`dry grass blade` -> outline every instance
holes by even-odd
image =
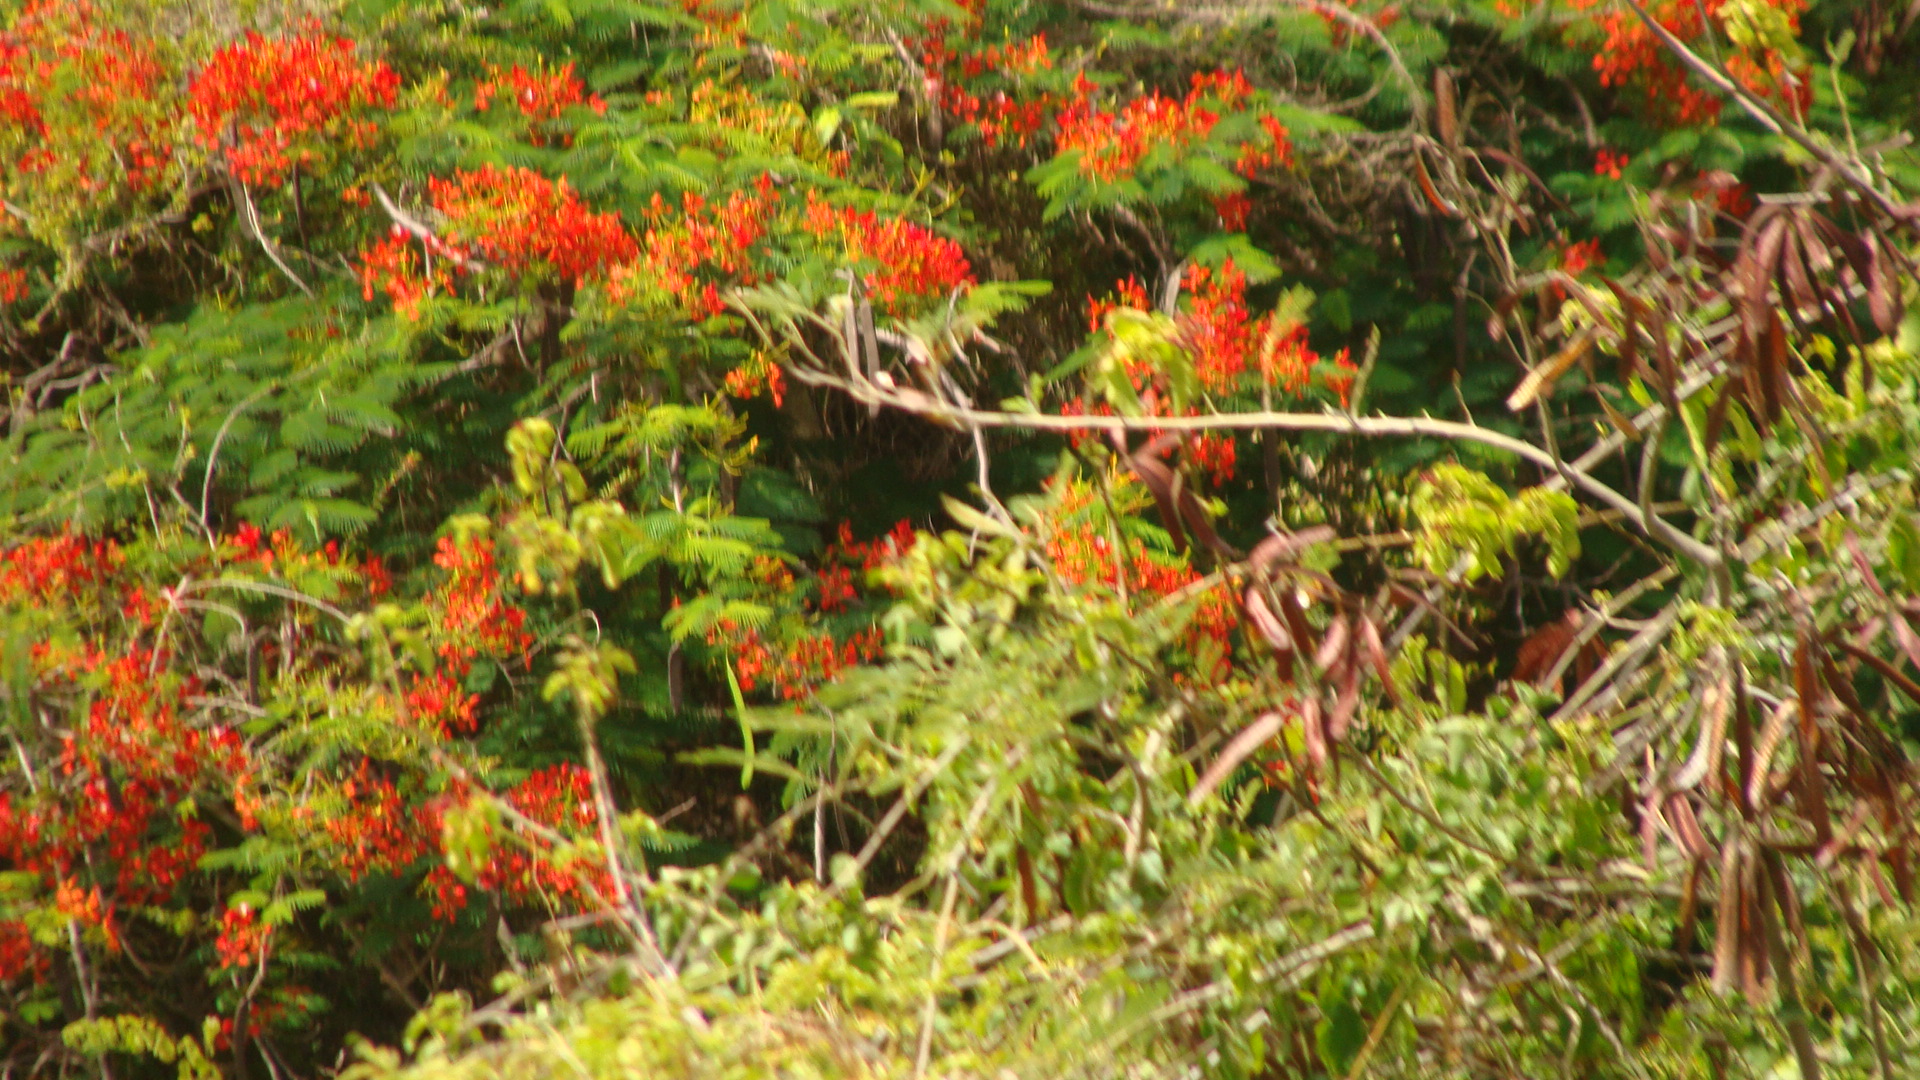
[[[1187,797],[1189,806],[1197,807],[1258,748],[1279,733],[1284,724],[1284,718],[1279,712],[1269,711],[1261,715],[1231,739],[1201,776]]]
[[[1758,810],[1764,810],[1771,783],[1770,768],[1772,759],[1798,711],[1798,701],[1788,700],[1781,702],[1769,716],[1756,746],[1752,766],[1745,779],[1744,788],[1748,804]]]
[[[1334,669],[1345,657],[1350,639],[1350,621],[1345,614],[1335,615],[1328,626],[1314,657],[1315,666],[1324,672]]]
[[[1717,907],[1718,916],[1712,966],[1711,984],[1715,992],[1724,995],[1731,991],[1737,980],[1742,951],[1739,913],[1743,907],[1739,873],[1739,848],[1731,843],[1723,851],[1720,870],[1720,888]]]
[[[1530,371],[1505,402],[1510,411],[1517,413],[1527,408],[1540,398],[1551,393],[1555,383],[1590,351],[1597,333],[1590,329],[1579,333],[1571,343],[1545,362]]]
[[[1889,662],[1865,650],[1848,643],[1841,643],[1840,648],[1851,656],[1867,664],[1916,704],[1920,704],[1920,685],[1900,671]],[[1904,621],[1896,617],[1896,626],[1905,626]]]
[[[1445,68],[1436,68],[1433,76],[1435,113],[1434,111],[1435,129],[1444,144],[1450,149],[1457,150],[1460,144],[1460,134],[1455,87],[1451,74]]]
[[[1900,302],[1900,278],[1888,245],[1882,238],[1869,237],[1871,253],[1866,281],[1870,313],[1878,329],[1884,334],[1892,334],[1898,329],[1902,314]]]
[[[1127,458],[1132,470],[1149,492],[1176,552],[1184,554],[1188,547],[1176,498],[1174,473],[1158,456],[1174,436],[1164,435],[1154,439]]]
[[[1246,590],[1243,605],[1251,623],[1260,636],[1277,652],[1290,656],[1295,650],[1295,643],[1287,629],[1273,613],[1262,594],[1262,590],[1257,587]]]
[[[1690,800],[1684,795],[1676,793],[1668,798],[1668,819],[1681,846],[1693,860],[1704,859],[1712,853],[1712,846],[1701,827]]]
[[[1458,218],[1462,216],[1458,208],[1439,193],[1426,167],[1423,154],[1416,153],[1413,160],[1418,183],[1425,197],[1440,213],[1449,218]]]
[[[1585,623],[1585,614],[1578,608],[1569,608],[1562,618],[1539,628],[1523,641],[1518,650],[1515,665],[1510,677],[1513,682],[1541,686],[1558,665],[1560,660],[1575,643]]]

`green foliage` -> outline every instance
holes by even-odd
[[[9,392],[0,486],[0,1054],[7,1072],[205,1078],[345,1073],[355,1079],[567,1076],[1890,1077],[1920,1049],[1911,754],[1920,743],[1920,319],[1910,118],[1920,47],[1912,17],[1837,0],[1649,4],[1696,54],[1672,53],[1626,8],[1538,3],[1172,6],[790,0],[0,4],[0,371]]]
[[[1458,561],[1466,564],[1465,581],[1500,573],[1505,559],[1513,558],[1520,538],[1537,535],[1548,544],[1548,570],[1555,578],[1566,573],[1580,553],[1577,503],[1565,493],[1532,486],[1511,497],[1484,475],[1456,465],[1442,464],[1429,469],[1415,488],[1410,508],[1420,526],[1414,551],[1421,564],[1433,574],[1447,574]]]

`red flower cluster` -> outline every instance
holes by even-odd
[[[44,979],[50,966],[50,961],[44,950],[35,943],[25,922],[18,920],[0,920],[0,984],[5,984],[30,973],[37,982]]]
[[[11,27],[0,35],[0,146],[10,170],[26,177],[44,173],[58,165],[74,170],[76,183],[88,192],[108,182],[110,170],[135,192],[153,188],[169,166],[172,116],[167,107],[168,74],[149,47],[124,32],[100,27],[95,5],[87,0],[29,0]]]
[[[443,607],[442,626],[455,641],[440,650],[446,659],[471,659],[476,653],[475,647],[464,642],[476,641],[495,657],[526,651],[534,639],[524,628],[525,612],[504,602],[499,595],[500,577],[491,540],[479,539],[458,543],[450,537],[441,537],[433,563],[451,573],[451,580],[438,596]]]
[[[1330,361],[1331,371],[1322,370],[1322,358],[1307,345],[1304,325],[1284,323],[1276,316],[1267,317],[1255,341],[1255,326],[1249,323],[1244,295],[1245,278],[1229,258],[1216,274],[1198,266],[1189,269],[1187,285],[1190,294],[1178,324],[1187,347],[1194,357],[1196,373],[1203,385],[1219,393],[1241,386],[1251,354],[1260,383],[1296,395],[1308,392],[1315,377],[1344,404],[1356,370],[1344,349]]]
[[[432,236],[417,241],[405,228],[395,224],[383,239],[360,253],[358,272],[364,299],[371,302],[377,292],[385,292],[398,313],[408,319],[416,318],[420,304],[426,299],[451,290],[455,275],[468,272],[472,268],[464,255]]]
[[[409,716],[416,725],[433,728],[447,738],[455,734],[470,734],[477,730],[478,695],[468,694],[455,678],[442,668],[424,675],[413,674],[404,698]]]
[[[1223,230],[1229,232],[1243,232],[1252,206],[1251,202],[1243,192],[1234,192],[1229,194],[1215,198],[1213,204]]]
[[[1266,136],[1266,142],[1250,141],[1240,145],[1235,170],[1243,176],[1250,178],[1267,169],[1275,167],[1286,168],[1292,166],[1294,159],[1289,130],[1275,117],[1268,115],[1259,118],[1259,123]]]
[[[1217,273],[1197,264],[1188,268],[1186,282],[1187,304],[1178,322],[1183,343],[1193,357],[1195,372],[1203,386],[1217,392],[1232,389],[1239,383],[1251,345],[1252,331],[1245,302],[1245,277],[1228,258]]]
[[[160,919],[201,913],[214,924],[202,938],[220,969],[240,974],[268,963],[276,938],[254,907],[221,901],[224,876],[199,870],[215,841],[204,815],[228,803],[242,833],[296,829],[308,847],[302,857],[330,889],[375,875],[413,874],[440,855],[444,807],[467,796],[463,785],[436,796],[418,769],[366,761],[329,785],[283,784],[284,764],[250,750],[236,730],[207,721],[229,689],[204,692],[196,679],[171,673],[180,665],[147,641],[154,619],[174,598],[128,574],[130,559],[111,543],[64,535],[30,539],[0,551],[0,602],[17,622],[61,628],[29,648],[26,659],[36,701],[74,703],[61,724],[36,728],[44,745],[16,747],[29,764],[0,790],[0,867],[19,876],[42,917],[78,926],[98,972],[138,962],[120,943],[136,910]],[[489,544],[446,542],[435,559],[450,579],[427,599],[442,663],[407,696],[416,715],[438,709],[442,726],[455,727],[472,702],[457,683],[476,654],[524,650],[530,643],[523,614],[500,599],[501,578]],[[303,551],[285,531],[270,535],[243,522],[194,571],[195,578],[288,574],[295,584],[316,573],[350,584],[355,569],[334,545]],[[537,844],[499,852],[480,876],[480,885],[516,902],[554,896],[584,907],[606,880],[592,853],[561,857]],[[506,796],[518,812],[551,828],[578,835],[597,824],[584,772],[563,768],[538,772]],[[34,942],[31,917],[0,920],[0,981],[44,977],[71,952],[66,940],[54,948]],[[252,1012],[256,1026],[303,1007],[305,991],[276,981]],[[274,669],[319,653],[290,647],[304,631],[297,620],[288,626],[295,638],[254,642],[262,668]]]
[[[1695,199],[1712,202],[1717,211],[1736,219],[1744,219],[1751,211],[1754,205],[1750,188],[1725,171],[1704,172],[1694,180],[1691,193]]]
[[[203,147],[222,150],[228,169],[245,184],[270,186],[282,183],[294,167],[312,160],[328,141],[342,138],[358,146],[370,142],[378,130],[373,122],[353,118],[357,110],[393,107],[400,78],[383,63],[358,61],[352,40],[329,38],[312,29],[304,36],[270,40],[254,32],[216,52],[188,87],[188,107]]]
[[[54,896],[54,910],[62,917],[81,927],[101,931],[110,951],[117,952],[122,948],[120,937],[113,913],[114,904],[104,901],[99,887],[83,888],[77,878],[63,878],[58,881]]]
[[[598,114],[604,114],[608,106],[599,96],[585,93],[584,85],[575,75],[573,61],[550,70],[543,59],[536,70],[531,72],[517,64],[504,73],[495,68],[490,79],[479,82],[475,88],[475,108],[487,112],[495,96],[504,91],[510,94],[512,101],[533,126],[531,140],[535,146],[544,145],[545,139],[541,127],[558,119],[567,109],[584,105]],[[565,135],[562,143],[571,145],[571,135]]]
[[[816,577],[815,607],[824,612],[845,611],[856,599],[858,594],[854,586],[854,568],[869,571],[912,550],[917,538],[909,522],[902,519],[886,534],[869,541],[855,541],[850,523],[843,522],[834,541],[823,551]]]
[[[1155,91],[1127,103],[1116,112],[1095,108],[1090,101],[1094,87],[1083,76],[1075,81],[1075,99],[1057,115],[1059,152],[1078,151],[1081,174],[1109,182],[1131,176],[1150,152],[1159,149],[1175,153],[1203,142],[1211,135],[1225,113],[1236,113],[1255,106],[1253,87],[1241,72],[1195,72],[1187,95],[1177,100]],[[1265,169],[1292,163],[1292,147],[1286,127],[1269,114],[1258,117],[1264,138],[1240,143],[1234,169],[1249,177]]]
[[[1332,43],[1337,46],[1344,46],[1352,37],[1352,26],[1332,10],[1330,5],[1315,3],[1310,6],[1327,26]],[[1385,30],[1399,21],[1401,14],[1399,4],[1389,4],[1370,14],[1356,11],[1350,6],[1341,4],[1348,13],[1359,15],[1380,30]]]
[[[1100,498],[1085,481],[1068,481],[1057,510],[1059,521],[1046,540],[1046,552],[1056,572],[1068,583],[1126,590],[1127,595],[1161,599],[1200,580],[1200,575],[1180,557],[1151,552],[1139,537],[1123,533],[1117,551],[1106,530],[1091,521],[1091,513]],[[1224,656],[1237,618],[1229,593],[1221,586],[1206,592],[1187,630],[1190,645],[1206,639],[1218,644],[1217,654]]]
[[[1191,358],[1196,379],[1208,392],[1221,395],[1272,387],[1292,395],[1306,394],[1316,383],[1346,404],[1357,370],[1344,349],[1326,362],[1307,345],[1305,327],[1271,315],[1259,323],[1251,322],[1245,299],[1245,277],[1229,258],[1217,272],[1198,265],[1188,268],[1182,307],[1176,318],[1177,341]],[[1147,354],[1136,354],[1122,358],[1133,387],[1147,415],[1167,415],[1171,404],[1166,374],[1154,368]],[[1187,454],[1217,485],[1233,478],[1238,452],[1231,436],[1211,435],[1190,439]],[[1118,309],[1150,310],[1144,286],[1129,276],[1112,296],[1088,301],[1089,325],[1096,334],[1105,329],[1109,314]],[[1111,414],[1112,408],[1103,402],[1088,405],[1074,400],[1063,407],[1063,415]],[[1188,416],[1199,412],[1196,402],[1185,407]]]
[[[404,872],[426,857],[438,854],[440,818],[431,803],[409,805],[391,779],[371,774],[369,763],[363,760],[355,774],[342,783],[340,791],[347,804],[342,811],[324,818],[324,831],[335,846],[335,868],[353,883],[373,873],[394,875]]]
[[[1211,483],[1217,487],[1234,479],[1237,467],[1237,443],[1233,435],[1226,433],[1196,435],[1191,438],[1186,447],[1187,458],[1198,469],[1206,473]]]
[[[743,692],[752,692],[769,683],[782,701],[803,699],[820,685],[836,680],[845,669],[879,656],[884,641],[878,627],[870,624],[840,639],[826,631],[785,642],[769,642],[760,631],[723,619],[706,634],[707,645],[730,651],[732,666]],[[916,539],[910,524],[902,519],[888,533],[869,541],[855,541],[850,526],[842,523],[836,539],[827,545],[812,578],[812,606],[821,613],[848,614],[859,597],[856,570],[870,570],[912,549]],[[747,577],[771,592],[789,595],[796,587],[795,575],[785,564],[769,560],[757,563]]]
[[[677,298],[688,317],[697,320],[714,317],[725,310],[715,278],[750,284],[757,278],[751,264],[755,246],[766,237],[768,223],[780,201],[770,178],[763,173],[750,191],[735,190],[721,203],[692,192],[682,194],[678,217],[673,217],[665,200],[656,192],[648,213],[651,222],[642,241],[643,254],[637,263],[615,269],[610,292],[618,300],[630,299],[640,287],[659,289]],[[738,383],[743,388],[767,382],[778,386],[778,368],[770,365],[771,374],[751,368]],[[729,392],[734,392],[735,380],[729,375]]]
[[[72,533],[55,537],[36,537],[0,553],[0,602],[15,603],[25,601],[41,604],[70,596],[83,587],[101,584],[122,565],[123,558],[117,545],[109,541],[89,541]]]
[[[524,168],[486,166],[474,171],[461,171],[451,180],[429,179],[429,196],[434,208],[450,220],[449,242],[471,250],[517,274],[546,269],[565,282],[576,282],[635,259],[640,249],[615,212],[596,213],[586,208],[564,178],[556,181]]]
[[[526,612],[500,598],[501,581],[491,540],[479,539],[457,543],[450,537],[441,537],[433,562],[451,574],[450,580],[430,601],[439,608],[438,629],[445,638],[438,650],[442,666],[431,672],[413,674],[404,700],[414,725],[437,730],[444,737],[472,733],[477,727],[477,695],[468,694],[461,684],[481,650],[498,659],[517,653],[524,657],[534,638],[525,628]]]
[[[1629,163],[1629,155],[1606,148],[1602,148],[1596,152],[1594,170],[1595,175],[1608,177],[1615,180],[1621,179],[1623,170]]]
[[[768,644],[757,629],[743,629],[731,620],[722,620],[706,637],[710,646],[731,648],[733,668],[743,693],[755,692],[763,681],[770,681],[779,697],[789,702],[805,698],[818,686],[835,681],[845,669],[878,657],[883,643],[878,626],[857,632],[840,642],[827,633],[801,637],[782,649]]]
[[[777,409],[783,405],[785,393],[784,371],[763,352],[756,351],[748,360],[726,374],[724,384],[727,393],[736,398],[751,399],[767,393]]]
[[[1638,89],[1651,115],[1682,124],[1712,123],[1723,108],[1719,97],[1693,86],[1685,69],[1635,12],[1610,6],[1571,31],[1576,37],[1593,41],[1593,66],[1603,85]],[[1685,44],[1694,44],[1712,36],[1730,74],[1756,95],[1774,98],[1790,111],[1802,114],[1811,106],[1813,86],[1806,72],[1794,69],[1788,58],[1775,48],[1736,46],[1725,33],[1727,0],[1653,0],[1645,6],[1652,19]],[[1785,15],[1794,34],[1808,0],[1758,0],[1763,4]],[[1509,18],[1521,18],[1526,6],[1518,0],[1500,0],[1498,5]],[[1574,11],[1593,11],[1599,0],[1569,0]]]
[[[1079,167],[1083,174],[1110,182],[1131,175],[1150,151],[1159,147],[1174,152],[1207,138],[1219,119],[1219,112],[1203,107],[1198,88],[1184,100],[1168,98],[1156,91],[1130,101],[1116,113],[1093,108],[1087,95],[1091,87],[1083,81],[1075,85],[1082,95],[1059,113],[1057,147],[1061,152],[1080,152]]]
[[[282,528],[268,537],[253,523],[244,521],[237,525],[233,534],[226,539],[222,553],[229,564],[252,563],[264,571],[272,571],[276,556],[297,555],[297,548],[289,531]]]
[[[220,931],[214,943],[220,969],[249,968],[266,957],[272,928],[258,922],[257,915],[248,904],[242,903],[229,908],[222,916]]]
[[[926,75],[926,94],[947,114],[976,127],[989,147],[1008,139],[1023,147],[1045,124],[1059,103],[1053,94],[1044,92],[1024,98],[1013,95],[1004,86],[978,92],[974,89],[984,77],[1015,87],[1020,79],[1053,66],[1044,34],[959,54],[950,47],[946,38],[951,25],[942,18],[934,20],[925,36],[913,42]]]
[[[912,550],[917,542],[917,536],[908,520],[898,520],[888,532],[870,541],[857,541],[853,539],[850,525],[842,522],[835,543],[827,548],[827,558],[841,557],[858,563],[862,569],[872,570]]]
[[[392,579],[383,559],[378,556],[367,556],[362,567],[362,576],[368,597],[372,599],[378,599],[391,593]]]
[[[378,291],[387,294],[402,317],[414,318],[423,299],[451,290],[456,275],[471,273],[481,260],[491,261],[512,274],[549,274],[570,284],[620,271],[639,254],[639,246],[615,212],[596,213],[586,208],[564,178],[556,181],[520,167],[499,168],[489,165],[478,170],[458,172],[453,180],[429,179],[429,201],[449,223],[445,234],[419,238],[396,224],[383,239],[360,253],[359,275],[363,297],[370,302]]]
[[[1111,297],[1089,298],[1088,307],[1089,330],[1097,333],[1105,328],[1108,312],[1124,308],[1140,311],[1150,311],[1152,307],[1144,287],[1134,276],[1130,275],[1116,287],[1116,293]]]
[[[867,292],[888,311],[898,313],[913,299],[945,299],[954,291],[975,284],[970,265],[958,243],[903,219],[880,220],[874,212],[832,206],[810,195],[804,226],[815,237],[836,239],[843,245],[847,261],[856,264],[878,264],[861,277]]]
[[[209,782],[216,790],[248,768],[248,754],[237,732],[223,727],[195,728],[180,717],[179,704],[199,691],[193,684],[156,676],[163,658],[140,648],[114,660],[89,645],[58,649],[43,643],[30,650],[36,682],[68,683],[92,697],[84,718],[62,737],[58,767],[44,770],[28,796],[0,792],[0,864],[38,879],[63,915],[100,932],[116,948],[115,908],[166,903],[208,848],[210,829],[182,808]],[[96,588],[113,556],[99,547],[63,540],[8,551],[5,596],[7,603],[66,608]],[[16,955],[1,965],[0,975],[23,969]]]
[[[1570,276],[1578,276],[1595,267],[1605,263],[1605,256],[1601,251],[1598,239],[1590,239],[1569,244],[1561,249],[1559,256],[1560,269]]]
[[[558,901],[576,910],[590,906],[595,898],[611,894],[611,884],[604,864],[579,854],[562,860],[550,852],[497,843],[489,848],[487,862],[475,873],[475,884],[512,902],[526,904],[536,900]],[[592,836],[599,824],[589,773],[578,765],[562,764],[539,770],[505,794],[507,803],[531,821],[569,836]],[[425,885],[433,896],[435,917],[452,918],[467,902],[467,888],[444,864],[430,872]],[[521,840],[538,845],[543,842],[523,836]]]

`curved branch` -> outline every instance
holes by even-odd
[[[1655,37],[1686,66],[1717,90],[1732,97],[1761,126],[1794,142],[1864,195],[1888,218],[1912,225],[1914,212],[1901,207],[1839,156],[1810,136],[1802,125],[1791,121],[1728,75],[1718,66],[1701,57],[1670,30],[1655,20],[1639,0],[1623,0]]]
[[[1573,463],[1557,462],[1550,453],[1522,440],[1471,424],[1420,417],[1361,417],[1332,413],[1248,412],[1185,417],[1066,416],[981,410],[951,404],[907,387],[886,389],[866,380],[847,380],[795,367],[791,372],[798,381],[840,390],[862,404],[879,405],[917,414],[948,426],[1019,429],[1065,433],[1094,430],[1122,434],[1137,432],[1256,430],[1319,432],[1357,436],[1431,438],[1480,444],[1513,455],[1563,477],[1591,497],[1613,509],[1640,530],[1705,567],[1721,564],[1722,554],[1656,516],[1646,514],[1638,503],[1592,477]]]

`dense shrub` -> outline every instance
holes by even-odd
[[[1920,739],[1917,160],[1909,147],[1920,29],[1906,5],[1810,0],[1222,4],[552,0],[497,4],[0,0],[0,365],[8,384],[0,543],[0,1023],[7,1071],[23,1075],[1616,1076],[1900,1075],[1917,1031],[1912,742]]]

